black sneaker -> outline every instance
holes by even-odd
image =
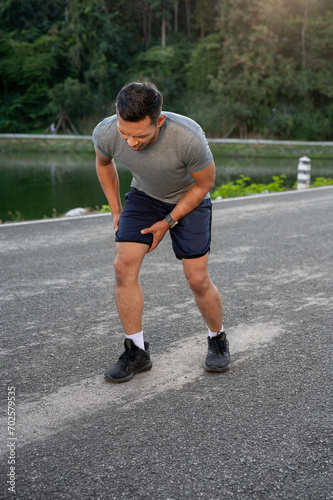
[[[143,371],[150,370],[152,367],[152,363],[150,359],[149,344],[145,341],[145,351],[136,346],[132,340],[126,338],[124,344],[125,350],[116,362],[109,367],[105,373],[105,378],[107,381],[119,383],[128,381],[133,378],[134,374]]]
[[[221,332],[220,334],[213,338],[208,337],[208,352],[205,363],[204,368],[207,371],[218,372],[222,372],[226,371],[230,369],[230,364],[229,343],[226,337],[225,332]]]

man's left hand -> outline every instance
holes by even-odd
[[[166,220],[161,220],[163,221],[159,221],[151,226],[151,227],[141,230],[141,234],[145,234],[152,233],[153,235],[153,241],[147,253],[149,253],[153,251],[158,245],[170,227]]]

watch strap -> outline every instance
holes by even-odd
[[[170,228],[172,228],[178,224],[178,221],[174,221],[169,213],[165,218],[165,219],[170,226]]]

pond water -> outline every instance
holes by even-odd
[[[17,211],[24,220],[40,219],[44,217],[51,217],[56,214],[63,214],[71,209],[79,207],[96,209],[107,203],[96,176],[94,155],[73,153],[1,153],[0,158],[0,221],[12,221]],[[287,178],[286,183],[290,188],[297,179],[297,160],[264,158],[224,158],[215,158],[217,174],[215,186],[237,179],[241,174],[249,176],[253,182],[269,183],[273,175],[285,174]],[[319,176],[328,177],[333,177],[333,159],[328,159],[312,160],[312,180]],[[122,200],[130,187],[131,175],[129,171],[118,164]]]

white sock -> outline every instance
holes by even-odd
[[[125,333],[126,338],[131,339],[137,347],[138,347],[143,350],[145,350],[143,335],[143,331],[140,331],[140,332],[130,335],[126,335]]]
[[[208,328],[209,334],[209,336],[210,338],[215,337],[222,332],[223,332],[223,326],[222,324],[221,330],[220,330],[217,332],[213,332],[209,329]]]

